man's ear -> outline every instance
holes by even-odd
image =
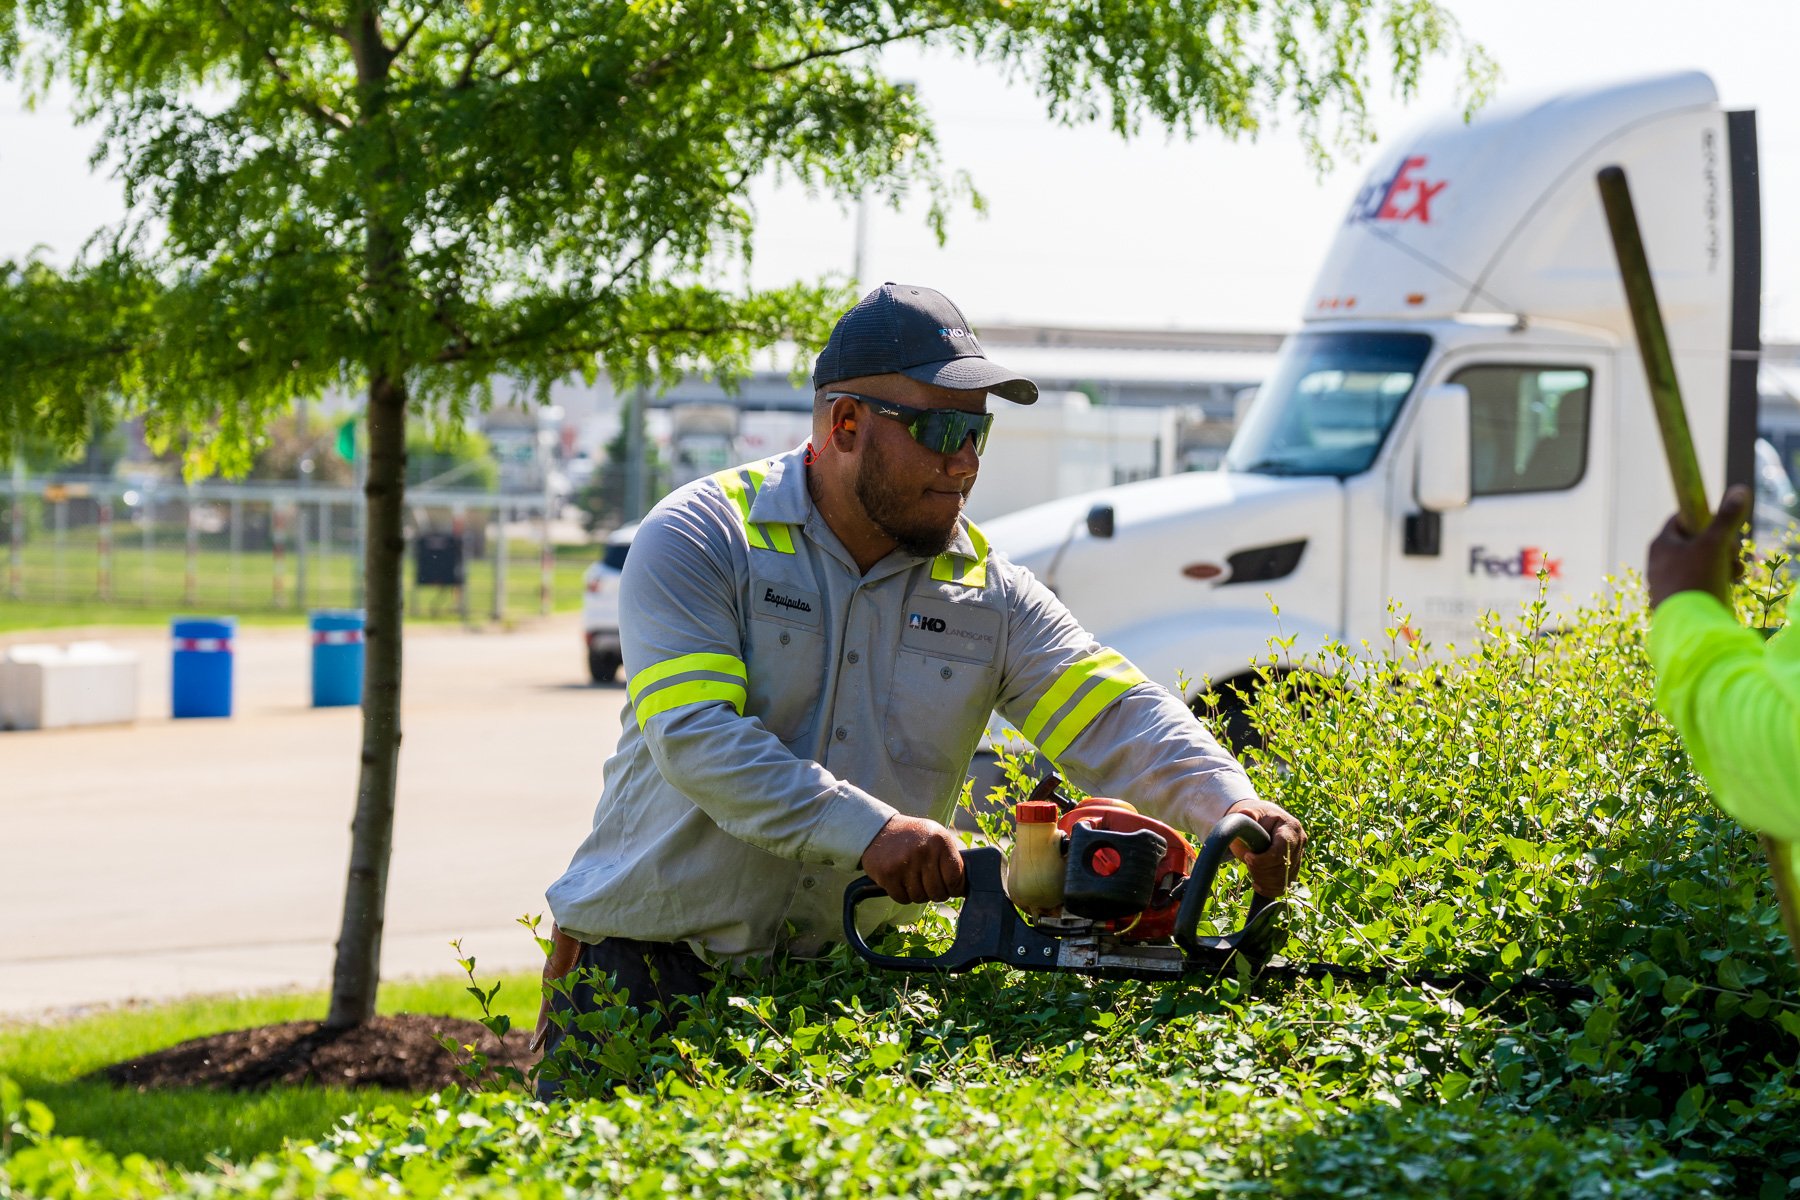
[[[832,419],[831,428],[834,439],[838,429],[852,434],[856,428],[856,402],[848,397],[842,397],[834,405],[830,415]]]

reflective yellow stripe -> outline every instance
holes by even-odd
[[[642,692],[651,685],[676,675],[704,671],[747,679],[746,669],[742,660],[734,656],[717,653],[693,653],[661,661],[633,675],[628,682],[628,696],[634,704]]]
[[[1146,677],[1117,652],[1108,650],[1083,659],[1068,668],[1033,708],[1020,732],[1046,756],[1053,758],[1070,744],[1108,704],[1137,683],[1146,682]],[[1051,730],[1045,730],[1051,719],[1090,681],[1097,682],[1075,708]]]
[[[978,588],[985,587],[989,543],[977,526],[970,522],[967,527],[975,557],[971,560],[957,554],[947,553],[937,556],[933,563],[932,578],[937,581],[961,583],[967,586]]]
[[[1044,755],[1053,760],[1059,758],[1077,736],[1086,730],[1104,709],[1136,684],[1147,682],[1147,678],[1134,667],[1127,664],[1122,670],[1108,673],[1100,679],[1078,705],[1056,728],[1041,748]]]
[[[715,680],[696,680],[672,685],[654,693],[640,704],[634,702],[634,709],[640,729],[644,728],[652,717],[673,708],[718,700],[728,701],[738,713],[742,714],[747,696],[744,684]]]
[[[739,509],[743,520],[748,525],[751,499],[744,480],[737,470],[731,469],[716,473],[713,478],[721,487]]]
[[[790,527],[785,524],[767,523],[759,526],[750,526],[755,530],[759,530],[772,544],[772,549],[785,554],[795,554]]]
[[[786,524],[766,523],[751,523],[750,516],[753,499],[765,480],[771,459],[719,472],[712,477],[721,487],[738,509],[745,528],[748,543],[753,548],[774,550],[786,554],[795,553],[791,530]]]

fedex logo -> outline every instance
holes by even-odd
[[[1423,155],[1404,158],[1395,173],[1385,181],[1376,181],[1364,187],[1354,201],[1346,222],[1371,221],[1388,221],[1403,222],[1415,219],[1422,223],[1430,223],[1430,202],[1447,187],[1448,180],[1430,181],[1423,175],[1428,161]]]
[[[1535,578],[1541,568],[1550,579],[1561,579],[1562,559],[1551,559],[1542,548],[1527,547],[1503,557],[1490,554],[1484,546],[1476,545],[1470,548],[1469,575],[1484,573],[1488,575],[1519,578]]]

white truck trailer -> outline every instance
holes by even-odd
[[[1753,478],[1759,344],[1760,230],[1754,113],[1724,111],[1707,76],[1687,72],[1560,94],[1427,125],[1374,164],[1313,286],[1301,329],[1288,339],[1235,436],[1222,470],[1149,480],[1036,506],[983,524],[990,541],[1043,578],[1090,630],[1158,681],[1243,679],[1277,633],[1296,635],[1300,653],[1332,640],[1379,643],[1392,597],[1409,613],[1411,630],[1437,648],[1470,646],[1481,611],[1514,612],[1537,593],[1541,571],[1554,603],[1569,606],[1603,587],[1606,577],[1642,565],[1647,544],[1675,505],[1596,186],[1597,169],[1616,162],[1629,177],[1709,492]]]

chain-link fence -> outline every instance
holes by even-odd
[[[118,606],[202,611],[275,612],[362,606],[363,497],[355,488],[207,482],[193,485],[124,482],[116,479],[25,479],[0,475],[0,600],[59,606]],[[406,583],[410,612],[500,619],[554,608],[558,597],[578,597],[585,550],[557,555],[545,496],[436,490],[408,493]]]

